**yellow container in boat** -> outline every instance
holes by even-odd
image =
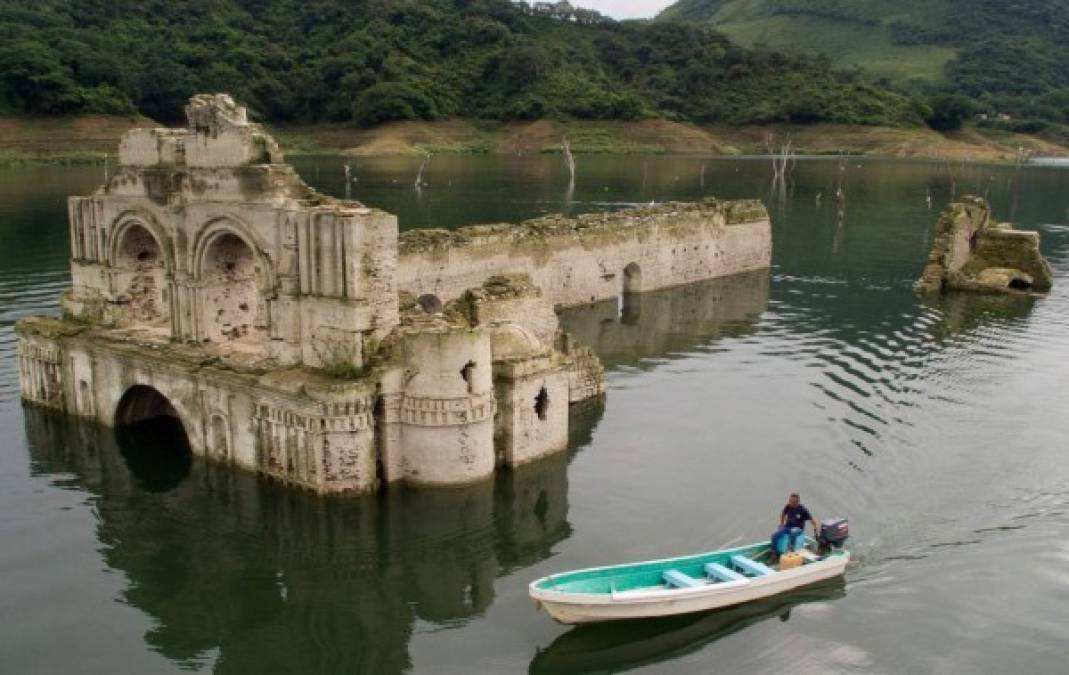
[[[784,554],[780,557],[778,569],[782,571],[788,570],[800,567],[804,564],[804,559],[801,554],[794,552],[789,552]]]

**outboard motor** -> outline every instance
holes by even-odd
[[[819,536],[817,538],[821,554],[825,554],[835,550],[841,550],[849,536],[849,527],[847,518],[832,518],[821,521]]]

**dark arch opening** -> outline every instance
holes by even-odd
[[[468,394],[474,393],[474,373],[477,366],[474,361],[468,361],[463,367],[459,373],[467,386]]]
[[[1032,284],[1024,279],[1018,277],[1011,280],[1008,285],[1009,289],[1022,290],[1028,290],[1032,288]]]
[[[429,314],[437,314],[442,313],[444,306],[441,300],[436,295],[430,294],[424,294],[417,299],[417,303],[423,311]]]
[[[642,274],[640,266],[636,263],[632,262],[625,267],[623,271],[623,293],[628,294],[642,291]]]
[[[547,389],[543,385],[535,399],[534,409],[539,420],[545,421],[547,417],[549,402],[549,397]]]
[[[619,299],[618,309],[621,320],[625,323],[634,323],[637,319],[638,294],[642,289],[642,274],[640,266],[633,261],[624,268],[623,273],[622,293]]]
[[[166,492],[172,490],[188,477],[192,464],[192,454],[187,435],[176,411],[168,399],[155,389],[149,386],[137,385],[129,389],[122,397],[117,407],[115,416],[116,438],[125,463],[142,488],[149,492]]]

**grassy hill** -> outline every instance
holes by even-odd
[[[661,14],[659,20],[697,22],[715,27],[741,43],[814,55],[825,54],[837,67],[858,67],[914,92],[929,94],[949,92],[965,95],[977,101],[983,111],[1069,125],[1069,0],[680,0]]]
[[[884,88],[856,74],[836,70],[821,59],[739,47],[707,25],[616,21],[563,3],[520,3],[507,0],[43,0],[0,2],[0,115],[140,114],[165,122],[180,120],[185,99],[197,91],[227,91],[238,97],[261,120],[284,123],[345,122],[364,127],[397,120],[484,119],[506,121],[546,119],[615,120],[661,119],[705,124],[828,123],[894,126],[923,126],[924,110],[910,96]]]

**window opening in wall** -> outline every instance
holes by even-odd
[[[422,310],[429,314],[439,314],[443,312],[444,307],[442,301],[436,296],[432,294],[426,294],[421,296],[417,299],[417,303]]]
[[[543,421],[547,419],[549,401],[548,390],[543,385],[535,399],[534,409],[539,419]]]
[[[468,393],[474,393],[474,373],[476,366],[475,362],[469,360],[465,365],[460,372],[462,378],[467,385]]]

